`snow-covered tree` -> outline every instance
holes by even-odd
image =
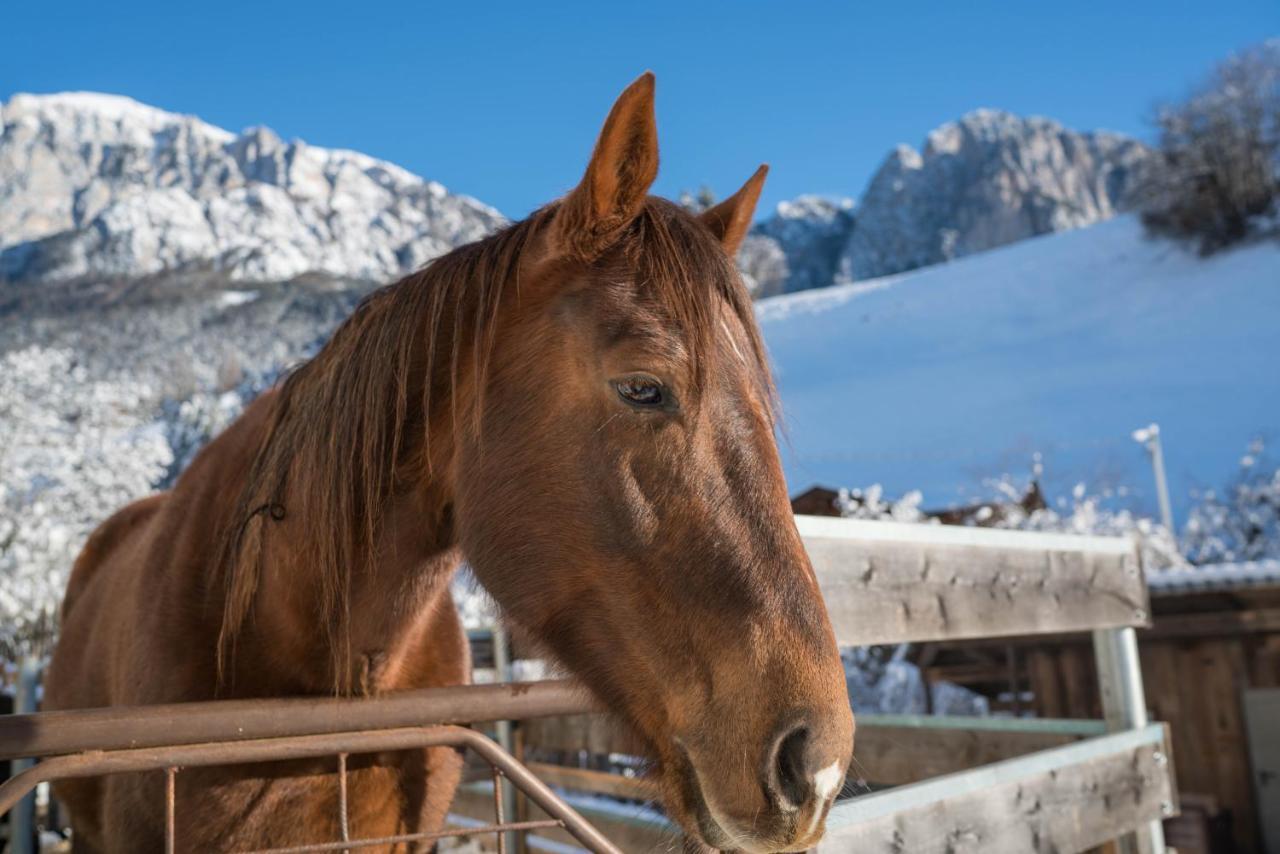
[[[1264,442],[1259,438],[1253,442],[1241,460],[1239,472],[1221,496],[1212,491],[1206,493],[1192,510],[1185,529],[1184,548],[1187,557],[1196,564],[1280,559],[1280,465],[1270,458]]]
[[[1206,254],[1273,226],[1280,193],[1280,39],[1273,39],[1224,60],[1201,87],[1182,103],[1161,106],[1156,119],[1160,138],[1157,158],[1151,163],[1142,193],[1143,222],[1154,232],[1194,241]]]
[[[11,657],[27,649],[38,649],[50,640],[55,624],[54,618],[70,568],[89,531],[123,505],[148,493],[173,461],[169,443],[154,416],[154,390],[144,382],[125,383],[93,378],[70,350],[32,346],[0,356],[0,656]]]

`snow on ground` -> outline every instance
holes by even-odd
[[[1085,229],[1026,241],[954,262],[896,276],[763,300],[757,312],[775,367],[787,426],[782,453],[792,494],[816,483],[842,487],[881,483],[890,495],[921,489],[929,506],[962,502],[980,489],[984,478],[1029,472],[1034,452],[1043,452],[1048,495],[1066,495],[1081,480],[1095,490],[1129,487],[1137,509],[1155,514],[1154,487],[1146,452],[1130,438],[1134,428],[1160,423],[1176,513],[1184,520],[1191,489],[1221,486],[1251,438],[1280,431],[1280,242],[1260,243],[1202,259],[1166,241],[1148,240],[1135,218],[1126,216]]]

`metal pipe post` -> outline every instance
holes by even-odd
[[[10,843],[8,851],[12,854],[35,854],[35,791],[26,795],[10,814]],[[34,655],[26,655],[21,662],[14,700],[14,714],[31,714],[37,711],[37,689],[40,673],[40,662]],[[11,765],[11,774],[15,775],[33,766],[36,762],[31,758],[14,759]]]
[[[1131,628],[1094,630],[1093,641],[1104,714],[1109,730],[1113,732],[1140,729],[1148,725],[1149,721],[1135,631]],[[1118,839],[1121,854],[1166,854],[1162,822],[1156,819],[1149,825]]]
[[[1176,536],[1163,455],[1161,435],[1158,430],[1154,433],[1151,449],[1152,461],[1162,522],[1171,536]]]
[[[509,683],[512,679],[512,672],[507,632],[501,625],[495,625],[491,634],[495,673],[498,683]],[[508,816],[516,816],[516,790],[506,776],[495,776],[494,784],[501,790],[495,792],[495,798],[499,798],[504,812]],[[495,722],[495,726],[498,744],[508,753],[513,753],[514,747],[511,720],[502,719]],[[522,850],[515,831],[509,831],[501,835],[504,850],[514,852]]]

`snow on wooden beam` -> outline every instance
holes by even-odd
[[[917,525],[797,515],[796,519],[818,579],[839,643],[847,646],[1082,631],[1149,624],[1149,603],[1135,542],[1123,537],[1098,537],[933,525]]]
[[[1017,854],[1084,851],[1177,810],[1168,770],[1167,732],[1163,725],[1154,724],[1142,729],[1101,737],[839,803],[831,811],[826,835],[816,852],[880,851],[919,854]]]

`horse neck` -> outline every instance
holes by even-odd
[[[407,381],[385,377],[388,387],[400,382],[395,401],[364,394],[343,417],[365,421],[369,405],[398,413],[399,423],[373,423],[396,436],[394,458],[377,461],[385,467],[370,478],[388,487],[371,526],[351,517],[339,521],[374,532],[363,565],[337,567],[340,577],[310,557],[316,554],[315,502],[330,499],[317,484],[333,485],[328,471],[301,476],[311,460],[295,460],[278,503],[281,519],[271,519],[271,503],[261,522],[261,567],[250,618],[244,621],[245,642],[236,641],[235,680],[259,683],[248,692],[279,692],[278,684],[260,685],[262,678],[302,680],[290,688],[308,693],[337,689],[344,694],[406,687],[422,669],[422,639],[445,607],[454,620],[447,586],[460,560],[453,523],[457,430],[468,428],[467,403],[472,397],[471,329],[455,330],[449,320],[475,316],[467,305],[439,307],[444,326],[418,325],[423,337],[405,350],[422,355],[406,363],[385,365],[387,372],[404,371]],[[340,342],[326,346],[295,389],[286,388],[276,406],[284,408],[279,418],[300,417],[289,406],[312,412],[315,399],[329,400],[337,368],[325,362],[336,357],[377,358],[367,350],[347,348]],[[429,429],[425,427],[421,401],[430,399]],[[338,335],[368,332],[358,328],[340,330]]]

